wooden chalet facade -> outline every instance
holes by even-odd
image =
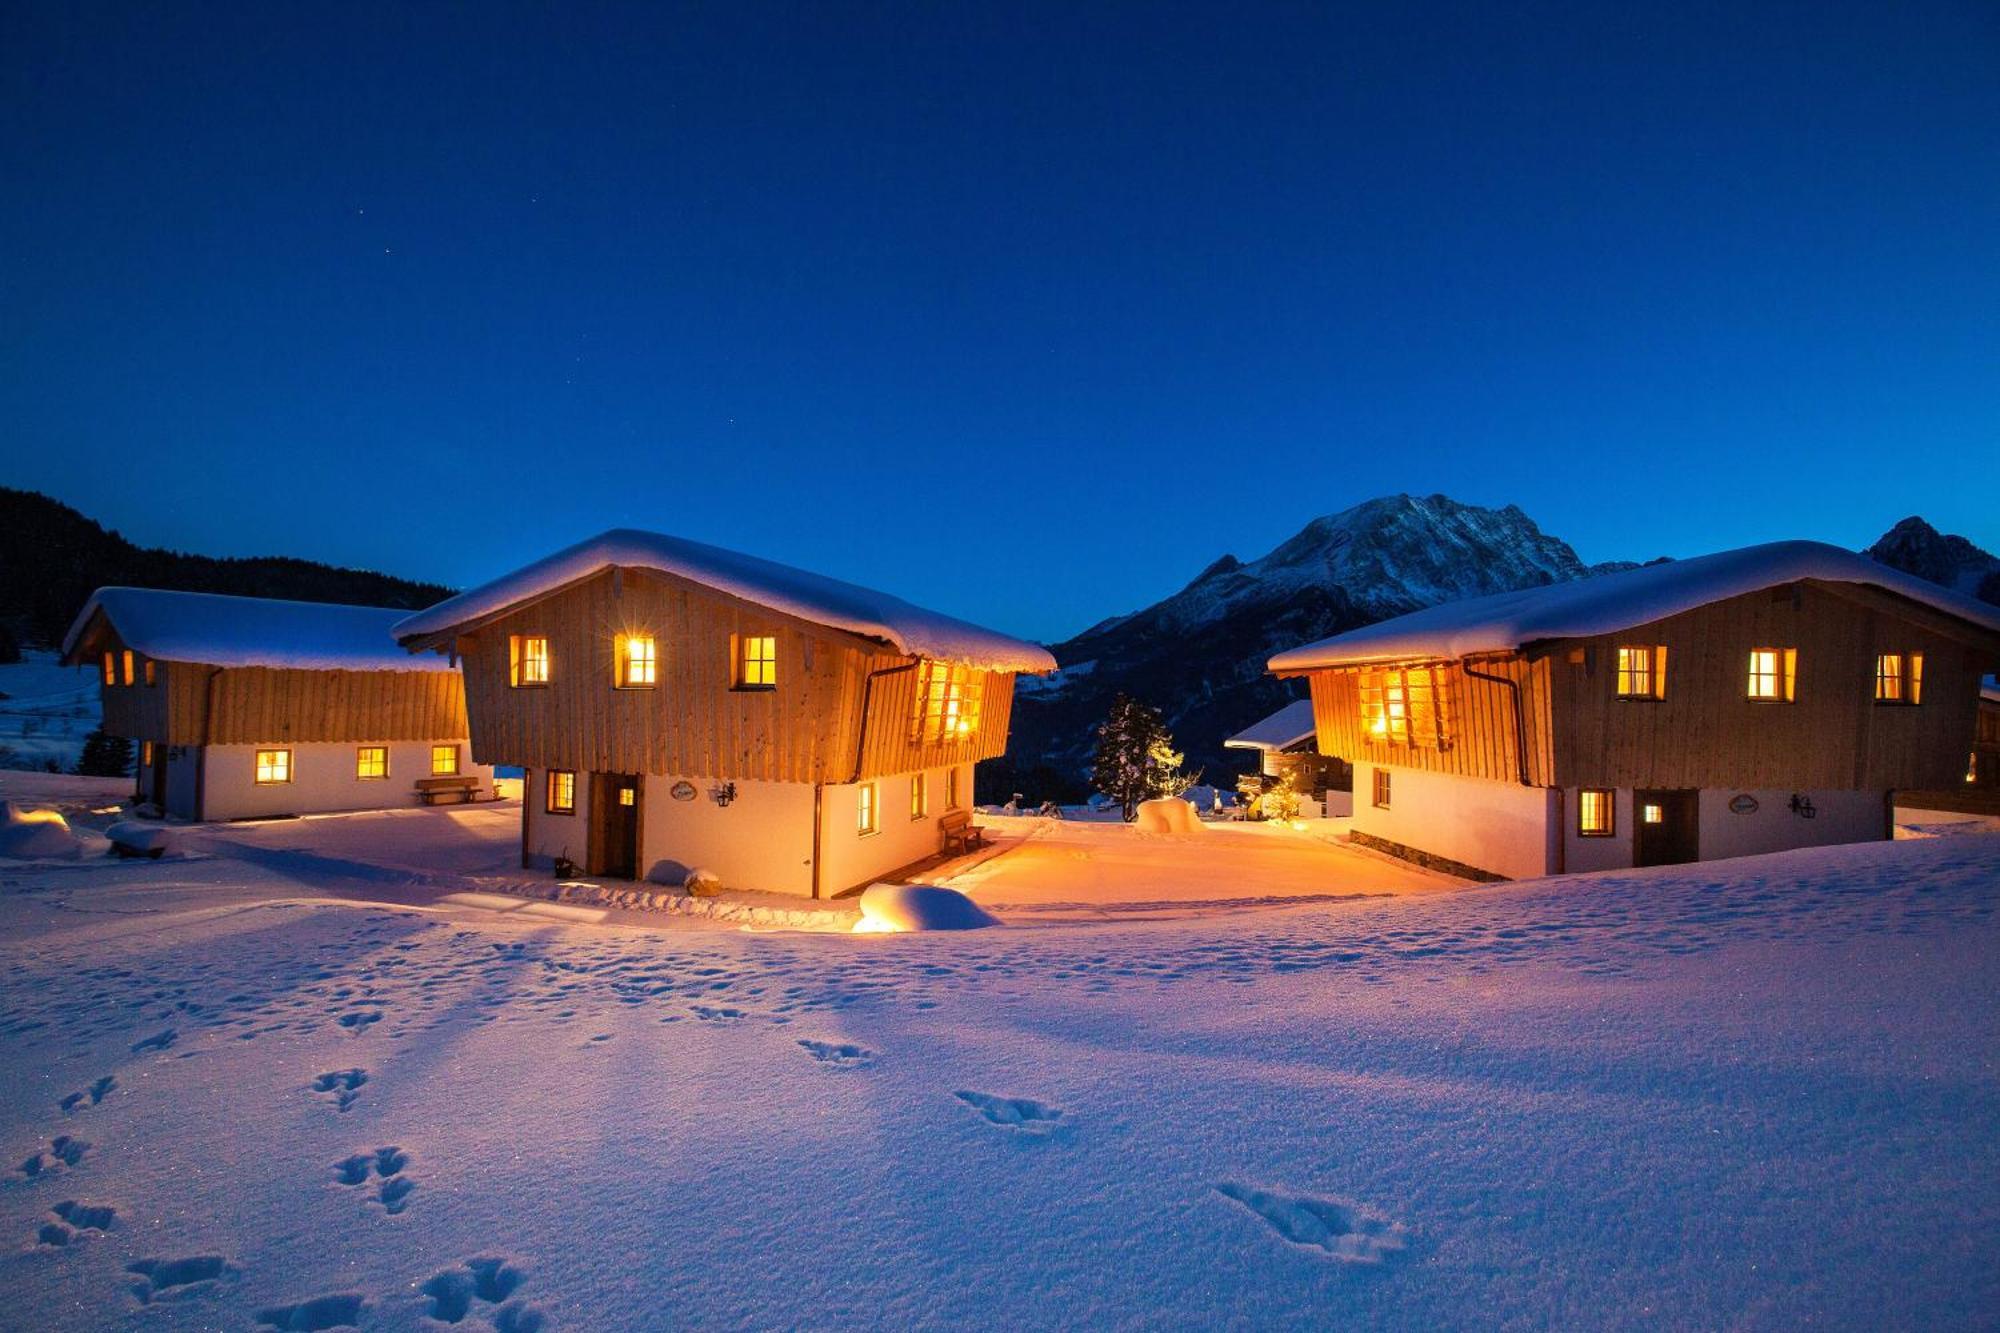
[[[1781,543],[1434,608],[1276,656],[1272,670],[1310,682],[1319,750],[1355,763],[1355,838],[1460,873],[1504,877],[1687,861],[1889,836],[1893,792],[1963,783],[1983,675],[2000,659],[2000,612],[1838,549],[1811,543]]]
[[[448,793],[472,798],[491,793],[491,772],[470,762],[463,682],[445,663],[415,660],[398,648],[389,630],[406,611],[131,588],[104,588],[95,593],[65,636],[63,661],[93,666],[100,676],[104,731],[135,742],[136,794],[175,818],[219,820],[414,805]]]
[[[411,618],[397,630],[407,647],[450,652],[462,665],[477,760],[524,767],[523,864],[544,867],[570,862],[580,873],[681,883],[693,870],[709,871],[730,887],[829,897],[937,853],[943,824],[970,818],[973,763],[1004,752],[1016,672],[1054,669],[1043,649],[926,612],[886,596],[764,561],[658,534],[613,531]]]

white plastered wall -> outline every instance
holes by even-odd
[[[692,868],[710,871],[729,889],[810,896],[813,885],[813,787],[809,784],[737,780],[726,806],[715,798],[723,783],[710,778],[646,775],[642,784],[640,876],[656,883],[679,886]],[[821,787],[821,894],[830,897],[936,853],[941,845],[937,819],[945,813],[946,769],[925,772],[929,810],[922,819],[911,818],[911,773],[875,779],[879,811],[876,833],[862,835],[858,828],[859,783]],[[545,870],[564,854],[582,869],[587,867],[590,812],[590,773],[577,773],[574,815],[547,812],[547,771],[538,769],[530,774],[523,805],[529,866]],[[959,766],[959,808],[969,811],[973,776],[971,764]],[[674,788],[683,783],[693,791],[690,799],[677,799]]]
[[[1387,810],[1373,805],[1375,764],[1355,763],[1353,829],[1511,879],[1544,875],[1550,870],[1554,792],[1540,787],[1390,767],[1391,803]]]
[[[1704,789],[1699,794],[1700,853],[1703,860],[1759,854],[1805,847],[1879,840],[1886,834],[1885,792],[1842,790],[1803,791],[1751,789]],[[1740,813],[1730,810],[1730,802],[1739,795],[1748,795],[1756,801],[1756,810]],[[1815,814],[1807,819],[1789,808],[1795,793],[1810,802]]]
[[[413,742],[373,742],[389,749],[389,776],[384,779],[357,778],[357,751],[368,742],[289,743],[274,745],[211,745],[200,752],[203,818],[217,820],[417,806],[416,780],[431,777],[431,741]],[[259,785],[255,780],[257,750],[275,748],[291,750],[291,781]],[[491,795],[492,768],[470,763],[468,744],[459,740],[460,776],[478,778],[483,794]],[[169,761],[170,808],[182,786],[179,762]],[[184,808],[192,812],[192,798]],[[186,751],[191,762],[196,751]]]

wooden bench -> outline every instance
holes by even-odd
[[[964,853],[985,845],[986,841],[985,830],[974,824],[970,813],[963,810],[946,812],[938,819],[943,852],[950,853],[955,850]]]
[[[415,784],[416,793],[422,805],[429,806],[444,800],[452,800],[458,803],[472,802],[479,799],[479,779],[471,776],[444,776],[418,779]]]

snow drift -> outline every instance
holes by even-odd
[[[1187,800],[1169,797],[1143,801],[1137,808],[1136,827],[1141,833],[1186,834],[1200,831],[1201,825],[1194,805]]]
[[[82,844],[60,813],[52,810],[32,810],[10,801],[0,804],[0,857],[19,859],[76,859],[82,854]]]

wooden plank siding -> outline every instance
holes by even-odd
[[[1378,667],[1321,668],[1308,672],[1319,752],[1344,759],[1463,776],[1517,781],[1521,772],[1512,691],[1500,683],[1467,674],[1464,663],[1411,663],[1401,665],[1437,665],[1441,676],[1447,743],[1444,749],[1394,742],[1371,734],[1363,724],[1360,693],[1361,675]],[[1472,662],[1478,671],[1513,681],[1521,692],[1522,712],[1525,718],[1528,780],[1535,785],[1550,785],[1554,768],[1549,727],[1549,669],[1547,663],[1508,657]]]
[[[1533,645],[1528,651],[1471,664],[1521,683],[1528,744],[1528,783],[1572,787],[1887,790],[1960,786],[1973,740],[1980,677],[2000,655],[2000,637],[1875,590],[1807,581],[1723,600],[1613,634]],[[1306,673],[1311,686],[1319,750],[1343,759],[1517,782],[1514,720],[1505,687],[1468,676],[1462,663],[1442,664],[1450,746],[1442,751],[1368,735],[1362,720],[1360,678],[1375,665],[1317,669]],[[1621,644],[1667,648],[1664,698],[1624,700],[1616,696],[1616,648]],[[1747,694],[1748,654],[1757,647],[1797,650],[1795,701],[1752,701]],[[1915,706],[1874,703],[1876,657],[1885,653],[1924,654],[1922,702]]]
[[[467,736],[464,684],[458,672],[418,671],[344,671],[259,667],[216,667],[205,663],[155,660],[155,685],[143,684],[143,657],[137,659],[134,685],[100,685],[104,729],[110,734],[168,745],[454,740]],[[77,658],[99,672],[104,651],[120,654],[126,649],[109,622],[99,617],[79,643]]]
[[[982,723],[974,735],[949,745],[915,745],[909,735],[917,670],[878,676],[871,696],[868,674],[916,663],[872,641],[796,618],[658,571],[629,568],[603,571],[485,622],[457,639],[474,723],[472,742],[475,761],[565,770],[840,784],[852,780],[859,751],[861,779],[995,756],[1004,750],[1012,682],[1010,673],[988,673]],[[658,650],[657,684],[644,690],[614,688],[616,641],[619,634],[651,634]],[[736,689],[735,636],[775,637],[778,685],[768,690]],[[549,640],[550,680],[546,686],[512,686],[510,640],[516,635]],[[861,729],[863,698],[868,697],[869,727]]]
[[[1558,783],[1565,786],[1799,788],[1869,790],[1946,786],[1961,780],[1972,737],[1981,663],[1992,659],[1976,645],[1982,632],[1909,609],[1901,600],[1805,583],[1733,597],[1615,634],[1551,645],[1545,650],[1554,667]],[[1665,697],[1655,701],[1617,699],[1615,649],[1620,643],[1666,645]],[[1758,647],[1797,649],[1796,697],[1792,703],[1752,701],[1747,696],[1748,653]],[[1922,702],[1915,706],[1877,705],[1873,700],[1876,656],[1890,652],[1924,654]]]

